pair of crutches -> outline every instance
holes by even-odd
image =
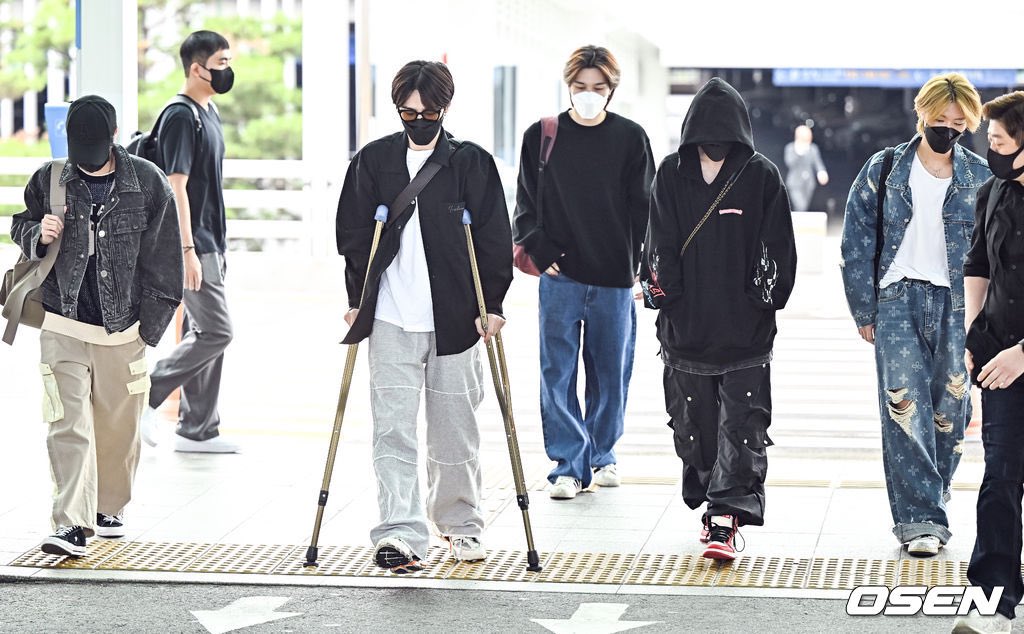
[[[511,405],[511,395],[504,349],[500,331],[492,339],[485,342],[496,396],[503,419],[515,486],[518,505],[522,513],[527,545],[527,570],[533,572],[541,571],[538,554],[535,548],[529,514],[529,503]],[[319,534],[327,499],[343,420],[358,350],[358,343],[349,345],[324,475],[318,501],[316,517],[310,545],[306,551],[306,567],[317,567]],[[470,210],[464,210],[462,218],[482,329],[486,333],[488,326],[488,320],[472,236]],[[389,211],[387,205],[379,205],[374,216],[375,226],[367,267],[367,279],[378,246],[381,233]],[[364,278],[363,296],[360,301],[360,307],[365,297],[366,282]]]

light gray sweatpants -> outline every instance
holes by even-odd
[[[369,341],[369,358],[372,415],[374,420],[373,461],[377,481],[380,523],[371,530],[371,539],[375,544],[383,537],[396,537],[405,541],[419,558],[424,559],[429,545],[428,517],[442,535],[464,535],[480,537],[484,523],[480,505],[482,479],[479,457],[480,438],[474,412],[482,400],[482,368],[477,346],[457,355],[437,356],[434,332],[407,332],[387,322],[376,320]],[[427,487],[426,514],[421,503],[418,474],[417,421],[421,392],[425,392],[427,431]]]

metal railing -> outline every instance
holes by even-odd
[[[321,232],[314,225],[314,197],[310,191],[310,181],[302,160],[235,160],[224,161],[225,205],[228,209],[241,209],[248,218],[228,220],[228,235],[232,241],[259,241],[262,249],[282,248],[310,254],[315,237]],[[36,157],[0,157],[0,176],[20,176],[23,184],[47,159]],[[0,205],[23,205],[24,184],[14,186],[0,186]],[[283,181],[272,188],[232,188],[232,179]],[[277,216],[280,210],[297,219],[277,219],[251,218],[264,212]],[[11,221],[10,216],[0,216],[0,233],[9,234]]]

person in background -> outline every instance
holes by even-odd
[[[829,180],[828,173],[822,160],[818,146],[812,142],[813,136],[811,128],[806,125],[799,125],[794,132],[794,141],[787,144],[784,149],[784,160],[787,170],[785,182],[793,211],[808,211],[817,185],[826,186]]]
[[[223,195],[223,163],[225,146],[219,113],[212,100],[215,95],[227,93],[235,82],[230,47],[225,37],[210,31],[196,31],[186,38],[179,51],[186,79],[183,96],[192,102],[202,122],[198,128],[192,108],[185,104],[170,105],[159,130],[161,159],[177,201],[185,268],[184,293],[185,319],[182,340],[169,356],[157,363],[152,373],[152,388],[143,418],[143,438],[151,446],[160,441],[158,408],[175,389],[182,388],[174,448],[178,452],[237,453],[240,446],[221,436],[218,404],[225,349],[234,337],[225,291],[226,216]]]

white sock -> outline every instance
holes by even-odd
[[[710,524],[713,526],[718,526],[732,528],[733,524],[733,520],[732,516],[724,515],[722,516],[712,516]]]

